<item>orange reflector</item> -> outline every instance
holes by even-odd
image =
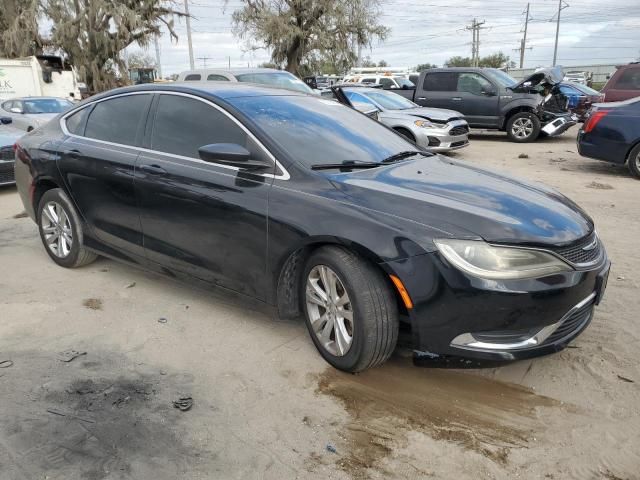
[[[412,309],[413,305],[412,301],[406,289],[400,279],[394,275],[389,275],[389,276],[396,287],[407,309]]]

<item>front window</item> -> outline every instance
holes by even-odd
[[[336,163],[345,161],[364,162],[380,162],[386,158],[400,152],[417,150],[415,146],[379,123],[337,102],[321,98],[294,96],[265,96],[261,97],[239,97],[226,99],[249,118],[275,142],[294,159],[308,166]]]
[[[368,91],[362,94],[384,109],[393,110],[402,110],[415,108],[419,106],[403,97],[394,93],[382,91]],[[349,97],[349,94],[354,92],[345,92]]]
[[[519,82],[505,72],[501,70],[496,69],[491,71],[493,77],[501,86],[506,87],[511,87],[517,84]]]
[[[31,114],[56,113],[60,113],[65,111],[72,107],[72,103],[64,99],[41,99],[27,99],[23,100],[23,105],[24,113]]]
[[[476,73],[460,73],[458,77],[457,90],[459,92],[470,93],[476,95],[480,95],[484,92],[490,91],[492,88],[492,84],[482,76]]]
[[[259,73],[249,73],[236,75],[237,80],[240,82],[244,82],[260,84],[278,87],[312,94],[313,92],[307,85],[289,72],[263,72]]]
[[[407,79],[403,77],[393,77],[400,88],[404,88],[405,87],[409,89],[415,87],[414,83]]]

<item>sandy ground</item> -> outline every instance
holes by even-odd
[[[66,270],[53,265],[41,246],[35,226],[28,218],[13,218],[23,210],[14,188],[0,190],[0,361],[11,360],[14,365],[0,369],[0,480],[43,479],[290,479],[294,478],[583,479],[640,479],[640,329],[638,325],[640,261],[636,246],[640,233],[640,182],[629,177],[625,169],[578,157],[572,130],[559,139],[547,139],[531,145],[514,145],[498,134],[474,135],[471,146],[454,156],[552,185],[582,205],[594,218],[614,264],[607,293],[590,327],[569,349],[548,357],[477,370],[418,368],[400,354],[384,367],[353,377],[328,368],[311,344],[302,322],[283,322],[239,302],[103,259],[78,270]],[[192,396],[194,406],[186,413],[172,407],[172,400]],[[87,353],[67,363],[60,353],[70,349]]]

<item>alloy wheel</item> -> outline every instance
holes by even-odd
[[[335,356],[343,356],[347,354],[352,345],[354,328],[352,303],[342,281],[332,269],[324,265],[316,265],[310,270],[306,284],[306,306],[312,330],[322,346],[326,351]]]
[[[639,171],[640,173],[640,151],[639,151],[635,158],[635,163],[637,171]]]
[[[512,131],[513,135],[517,138],[523,139],[529,137],[533,132],[534,128],[533,121],[528,118],[518,118],[513,122],[512,127]]]
[[[45,240],[47,246],[54,255],[59,258],[65,258],[70,254],[73,243],[73,234],[69,218],[63,207],[58,203],[54,201],[49,201],[43,208],[41,214],[41,225]]]

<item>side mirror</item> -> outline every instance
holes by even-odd
[[[22,114],[24,112],[18,107],[12,107],[10,110],[10,112],[18,114]]]
[[[495,87],[491,86],[492,87],[483,88],[481,91],[482,94],[486,96],[493,96],[497,95],[497,91]]]
[[[270,168],[272,164],[259,160],[252,159],[249,151],[240,145],[227,143],[219,143],[201,146],[198,151],[200,158],[206,162],[219,163],[249,170],[257,170]]]
[[[5,125],[11,124],[13,120],[9,117],[0,117],[0,124]]]

